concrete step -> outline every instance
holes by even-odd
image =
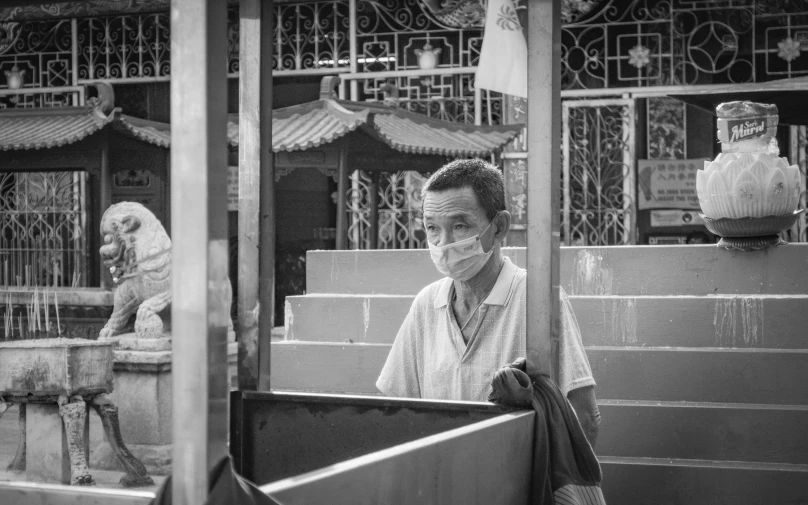
[[[712,245],[658,246],[574,247],[561,247],[561,283],[568,294],[587,295],[692,295],[727,294],[803,294],[808,283],[808,244],[790,244],[762,251],[741,253],[727,251]],[[440,278],[432,263],[427,250],[377,250],[373,251],[308,251],[306,269],[308,293],[385,294],[415,294],[426,285]],[[525,248],[506,248],[504,252],[520,266],[525,267]]]
[[[808,354],[807,350],[769,350],[751,349],[735,350],[708,348],[639,348],[587,347],[587,353],[596,380],[598,397],[608,399],[808,405]],[[389,352],[390,344],[349,344],[293,341],[272,342],[271,353],[271,389],[333,393],[378,394],[375,382]]]
[[[808,327],[808,295],[723,295],[719,296],[569,296],[586,345],[708,347],[808,348],[804,327]],[[311,341],[391,343],[410,308],[414,295],[313,294],[288,297],[286,307],[287,339]]]
[[[603,474],[602,488],[607,503],[623,505],[690,505],[699,504],[722,505],[803,505],[808,503],[808,464],[796,465],[723,461],[639,458],[600,457]]]
[[[629,457],[644,457],[805,464],[808,460],[808,406],[679,402],[647,402],[612,400],[598,400],[602,418],[597,445],[598,455]]]

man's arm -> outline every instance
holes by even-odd
[[[584,387],[572,390],[568,393],[567,397],[575,412],[585,435],[593,448],[595,447],[601,416],[596,401],[594,386],[586,386]]]

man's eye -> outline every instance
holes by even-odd
[[[467,226],[463,224],[455,224],[454,227],[455,230],[460,231],[465,231],[467,228]]]

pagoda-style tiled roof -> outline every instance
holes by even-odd
[[[457,124],[435,119],[400,109],[396,109],[386,114],[376,113],[373,118],[373,126],[381,138],[391,147],[399,151],[416,154],[452,156],[484,156],[500,150],[521,131],[522,125],[490,127]]]
[[[122,114],[119,121],[115,122],[113,126],[116,130],[134,137],[140,140],[160,147],[169,148],[171,144],[171,139],[170,124],[161,122],[147,120],[128,115]],[[227,134],[230,146],[235,147],[238,145],[238,122],[233,120],[232,114],[228,119],[227,130]]]
[[[169,148],[171,143],[170,125],[166,123],[151,121],[127,115],[121,115],[119,121],[114,124],[114,128],[119,131],[126,133],[140,140],[160,147]]]
[[[98,131],[114,121],[116,116],[115,110],[106,115],[101,108],[94,104],[80,107],[57,107],[45,109],[10,109],[0,111],[0,151],[12,150],[45,149],[63,146],[77,142]]]
[[[348,110],[334,100],[318,100],[273,111],[272,122],[272,147],[274,152],[285,151],[301,151],[317,147],[334,141],[355,130],[361,125],[368,121],[368,110],[355,112]],[[238,117],[232,118],[237,121]]]
[[[413,154],[451,156],[485,156],[500,150],[521,131],[523,125],[485,126],[460,124],[432,118],[396,107],[381,104],[343,101],[327,97],[314,101],[273,111],[273,151],[299,151],[329,143],[355,130],[360,129],[383,142],[395,150]]]
[[[342,101],[331,98],[322,99],[273,111],[272,151],[276,152],[285,151],[302,151],[333,142],[357,130],[361,130],[377,140],[400,152],[423,155],[454,156],[485,156],[498,151],[521,131],[522,125],[496,126],[479,126],[454,123],[432,118],[396,107],[373,103]],[[104,115],[99,105],[82,107],[73,107],[0,111],[0,150],[53,148],[76,142],[110,125],[118,132],[160,147],[169,148],[171,144],[170,124],[146,120],[123,114],[116,110]],[[227,133],[229,146],[236,148],[239,144],[238,114],[228,116]]]

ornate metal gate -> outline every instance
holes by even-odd
[[[801,182],[799,209],[805,209],[807,204],[806,199],[806,181],[808,181],[808,140],[805,126],[790,126],[790,143],[787,154],[782,146],[781,149],[781,155],[788,154],[791,163],[798,165],[801,173],[800,184]],[[796,224],[789,230],[785,231],[782,235],[788,242],[808,242],[808,220],[803,212]]]
[[[85,193],[86,174],[82,172],[18,172],[0,174],[0,264],[0,284],[8,286],[87,286],[87,268],[88,256],[86,232]]]
[[[635,124],[634,101],[629,99],[568,100],[562,103],[563,132],[563,240],[566,245],[615,245],[636,243],[636,210],[635,199],[634,152]]]
[[[421,189],[427,178],[416,172],[381,173],[378,184],[378,230],[377,249],[413,249],[426,247],[426,234],[418,217],[421,209]],[[356,171],[352,176],[352,186],[348,194],[348,210],[349,218],[348,237],[349,249],[371,249],[371,201],[370,193],[373,187],[369,176],[361,171]]]

